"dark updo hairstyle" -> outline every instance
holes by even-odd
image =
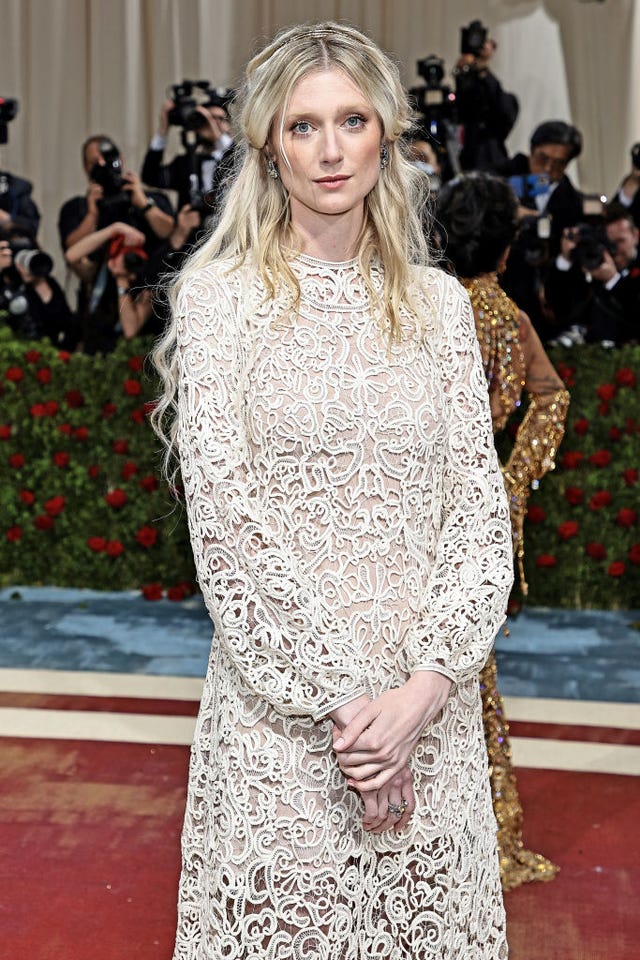
[[[441,188],[437,202],[436,227],[444,256],[451,264],[459,277],[470,279],[481,274],[495,271],[507,247],[512,243],[517,231],[517,200],[510,186],[504,181],[488,173],[472,172],[451,180]]]

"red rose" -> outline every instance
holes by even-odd
[[[20,453],[13,453],[9,458],[9,464],[12,468],[17,469],[21,469],[25,464],[25,457]]]
[[[152,475],[146,475],[140,479],[139,484],[140,488],[148,492],[153,492],[158,489],[158,481],[156,477]]]
[[[94,464],[89,466],[87,471],[88,475],[91,479],[95,479],[99,475],[100,471],[100,467]]]
[[[185,599],[186,593],[182,586],[177,585],[167,589],[167,598],[172,601],[178,602]]]
[[[630,508],[622,508],[618,513],[616,517],[616,523],[623,528],[628,528],[633,526],[637,523],[638,516],[636,511]]]
[[[584,459],[584,455],[578,451],[569,451],[562,456],[561,465],[563,469],[576,469]]]
[[[624,431],[629,435],[635,434],[637,428],[636,421],[632,418],[625,418],[625,426]]]
[[[52,460],[55,466],[62,468],[66,468],[70,461],[70,455],[65,451],[58,451],[53,454]]]
[[[139,424],[145,421],[145,414],[143,408],[135,408],[130,414],[130,419],[135,422]]]
[[[22,528],[18,525],[14,525],[7,530],[5,535],[7,540],[11,542],[17,542],[21,539],[22,535]]]
[[[144,403],[143,408],[145,415],[150,415],[155,409],[157,405],[157,400],[151,400],[153,401],[148,401]]]
[[[601,468],[606,467],[611,462],[612,456],[608,450],[601,449],[589,456],[589,463],[594,466]]]
[[[628,553],[628,558],[632,563],[636,565],[640,565],[640,543],[636,543],[631,546]]]
[[[45,403],[46,412],[48,416],[53,416],[59,411],[59,406],[58,402],[54,400],[50,400]]]
[[[613,498],[611,493],[607,490],[602,490],[597,492],[589,499],[589,508],[594,511],[599,510],[611,504]]]
[[[127,461],[123,466],[121,472],[121,476],[124,481],[129,480],[133,476],[138,473],[139,470],[138,465],[131,461]]]
[[[575,382],[574,378],[575,372],[575,367],[559,362],[557,365],[557,371],[559,375],[564,382],[566,386],[574,386]]]
[[[30,415],[34,418],[39,418],[47,416],[47,412],[46,405],[42,403],[37,403],[30,406]]]
[[[627,367],[623,367],[616,371],[615,378],[617,384],[622,387],[636,387],[636,376],[633,370]]]
[[[60,350],[62,351],[58,351],[58,357],[60,361],[64,363],[68,363],[70,359],[71,355],[68,351],[64,350]]]
[[[139,381],[135,379],[131,378],[124,381],[123,386],[124,391],[127,395],[134,396],[140,395],[142,391],[141,385]]]
[[[605,383],[597,388],[596,393],[600,400],[605,403],[610,403],[615,397],[617,393],[617,385],[610,383]]]
[[[44,385],[49,383],[51,381],[52,375],[50,368],[43,367],[36,371],[36,377],[40,383]]]
[[[141,590],[145,599],[150,600],[157,600],[161,599],[163,593],[161,584],[155,582],[142,586]]]
[[[87,543],[88,547],[95,552],[101,552],[105,551],[106,547],[106,540],[103,538],[94,536],[87,539]]]
[[[126,493],[122,490],[117,488],[107,493],[104,498],[105,502],[111,507],[115,509],[120,509],[125,505],[128,499]]]
[[[615,577],[619,577],[623,575],[625,571],[625,564],[621,561],[616,561],[611,563],[607,571],[608,575]]]
[[[555,556],[547,554],[542,554],[537,557],[536,562],[536,566],[543,568],[548,568],[555,567],[557,563]]]
[[[121,542],[116,540],[117,541],[107,541],[106,546],[106,552],[109,557],[116,558],[124,552],[124,547]]]
[[[83,394],[78,390],[74,389],[69,391],[65,394],[65,399],[69,407],[74,408],[78,408],[84,405],[85,402]]]
[[[24,375],[22,369],[19,367],[9,367],[5,373],[5,379],[16,383],[22,380]]]
[[[54,520],[48,515],[45,514],[36,516],[33,521],[36,528],[43,531],[53,528],[54,524]]]
[[[72,433],[73,428],[72,428],[71,424],[67,423],[62,423],[57,428],[59,433],[65,435],[70,436]]]
[[[6,440],[10,439],[12,431],[11,426],[7,424],[2,424],[4,425],[0,425],[0,440]]]
[[[583,417],[576,421],[574,425],[574,431],[582,436],[588,432],[590,424],[588,420]]]
[[[102,417],[107,420],[117,413],[117,407],[112,402],[108,402],[103,405],[102,412]]]
[[[35,500],[35,496],[32,491],[28,490],[22,490],[19,494],[19,498],[25,505],[29,506],[33,504]]]
[[[639,472],[637,468],[629,468],[624,470],[622,475],[625,483],[629,488],[638,482]]]
[[[74,437],[79,441],[83,441],[87,440],[89,436],[89,430],[85,427],[77,427],[74,431]]]
[[[609,431],[609,439],[613,442],[619,441],[622,436],[622,431],[618,427],[612,426]]]
[[[567,488],[564,494],[565,498],[569,504],[573,506],[581,504],[584,500],[584,491],[580,488],[571,486]]]
[[[24,358],[26,362],[31,364],[35,364],[39,361],[41,357],[41,353],[36,350],[30,350],[25,353]]]
[[[610,409],[609,404],[602,402],[598,407],[598,413],[603,417],[608,415]]]
[[[142,370],[144,362],[144,357],[139,355],[130,357],[127,363],[128,368],[136,372],[138,372]]]
[[[47,500],[44,504],[44,508],[47,514],[51,517],[55,517],[61,513],[65,506],[65,497],[59,495]]]
[[[605,559],[607,551],[605,547],[600,542],[590,542],[586,545],[585,550],[586,554],[591,558],[597,561],[601,561]]]
[[[112,447],[113,451],[118,454],[124,455],[128,453],[129,447],[127,439],[118,439],[113,442]]]
[[[148,548],[154,546],[157,540],[157,531],[155,528],[148,526],[143,526],[136,534],[136,540],[141,547]]]
[[[577,536],[580,527],[576,521],[565,521],[559,525],[557,529],[560,539],[565,541]]]

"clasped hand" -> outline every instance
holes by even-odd
[[[439,672],[417,671],[402,687],[387,691],[372,701],[362,697],[335,712],[334,747],[340,768],[347,778],[348,784],[361,793],[365,805],[364,828],[379,833],[389,828],[403,829],[415,807],[412,776],[408,761],[426,725],[439,714],[449,695],[451,681]],[[389,805],[402,806],[402,800],[407,806],[399,818],[389,810]]]

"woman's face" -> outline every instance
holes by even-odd
[[[313,72],[301,79],[294,88],[286,115],[275,119],[270,151],[276,161],[282,182],[289,194],[293,226],[312,228],[327,217],[362,218],[365,198],[377,181],[381,171],[380,162],[382,127],[375,110],[362,92],[342,70],[333,68]]]

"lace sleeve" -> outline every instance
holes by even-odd
[[[512,545],[506,496],[494,446],[487,390],[469,299],[457,282],[443,275],[442,340],[440,363],[448,413],[446,428],[442,488],[442,518],[435,559],[421,602],[421,614],[406,636],[409,670],[428,669],[443,673],[455,682],[467,679],[479,671],[486,660],[496,633],[505,618],[507,600],[513,580]]]
[[[208,273],[191,279],[180,291],[176,312],[179,367],[178,442],[192,546],[199,582],[214,625],[217,639],[248,686],[284,714],[309,714],[316,720],[363,692],[355,648],[331,620],[293,559],[263,522],[253,479],[242,404],[243,333],[238,328],[236,304],[229,281]]]

